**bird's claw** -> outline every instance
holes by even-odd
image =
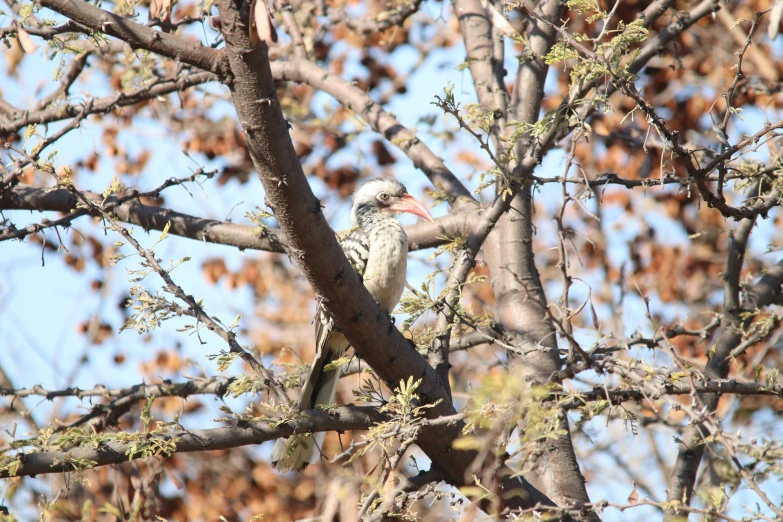
[[[395,327],[395,317],[393,317],[390,313],[386,313],[387,317],[389,320],[388,334],[390,335],[393,331]]]

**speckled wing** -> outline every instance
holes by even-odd
[[[359,275],[363,275],[365,271],[370,249],[369,236],[363,229],[355,228],[339,242],[344,251],[347,258]]]
[[[358,228],[352,231],[345,237],[341,240],[340,244],[344,251],[349,261],[360,276],[364,275],[369,254],[369,238],[367,234]],[[333,320],[324,305],[322,300],[318,300],[315,322],[316,324],[316,358],[321,351],[329,335],[334,327]]]
[[[317,404],[317,391],[323,387],[324,380],[332,377],[329,372],[323,372],[322,368],[331,362],[340,358],[347,347],[347,342],[339,332],[334,332],[334,321],[321,300],[318,300],[315,322],[315,333],[316,347],[315,358],[300,398],[304,399],[300,405],[300,409],[310,409]],[[340,243],[349,261],[360,276],[364,274],[369,254],[369,236],[360,229],[354,229]]]

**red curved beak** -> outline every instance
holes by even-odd
[[[392,211],[410,213],[418,216],[432,223],[435,222],[429,211],[427,209],[419,200],[408,194],[404,194],[398,201],[389,207]]]

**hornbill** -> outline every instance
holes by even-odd
[[[400,213],[411,213],[432,222],[433,218],[423,204],[408,194],[405,185],[391,178],[381,178],[366,182],[354,194],[351,215],[354,228],[340,243],[349,261],[362,277],[365,286],[384,312],[391,313],[399,301],[405,286],[407,268],[408,240],[404,227],[394,218]],[[316,315],[316,346],[315,357],[301,390],[297,405],[300,411],[331,404],[334,399],[340,375],[340,368],[323,371],[324,367],[341,358],[350,344],[337,327],[322,302],[318,303]],[[272,452],[272,462],[279,471],[302,470],[314,459],[323,440],[324,432],[314,436],[296,435],[277,441]]]

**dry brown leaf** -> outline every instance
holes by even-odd
[[[254,45],[262,41],[268,44],[278,42],[278,37],[271,15],[269,8],[265,0],[253,0],[250,11],[250,37],[251,41]]]
[[[23,29],[19,27],[17,30],[17,39],[20,46],[26,54],[32,54],[37,50],[37,45],[33,41],[30,35]]]
[[[215,284],[229,272],[223,258],[206,259],[202,265],[202,269],[205,279],[211,284]]]
[[[627,500],[629,504],[634,504],[638,503],[639,497],[639,496],[635,482],[634,481],[633,486],[634,486],[632,491],[629,495]]]

